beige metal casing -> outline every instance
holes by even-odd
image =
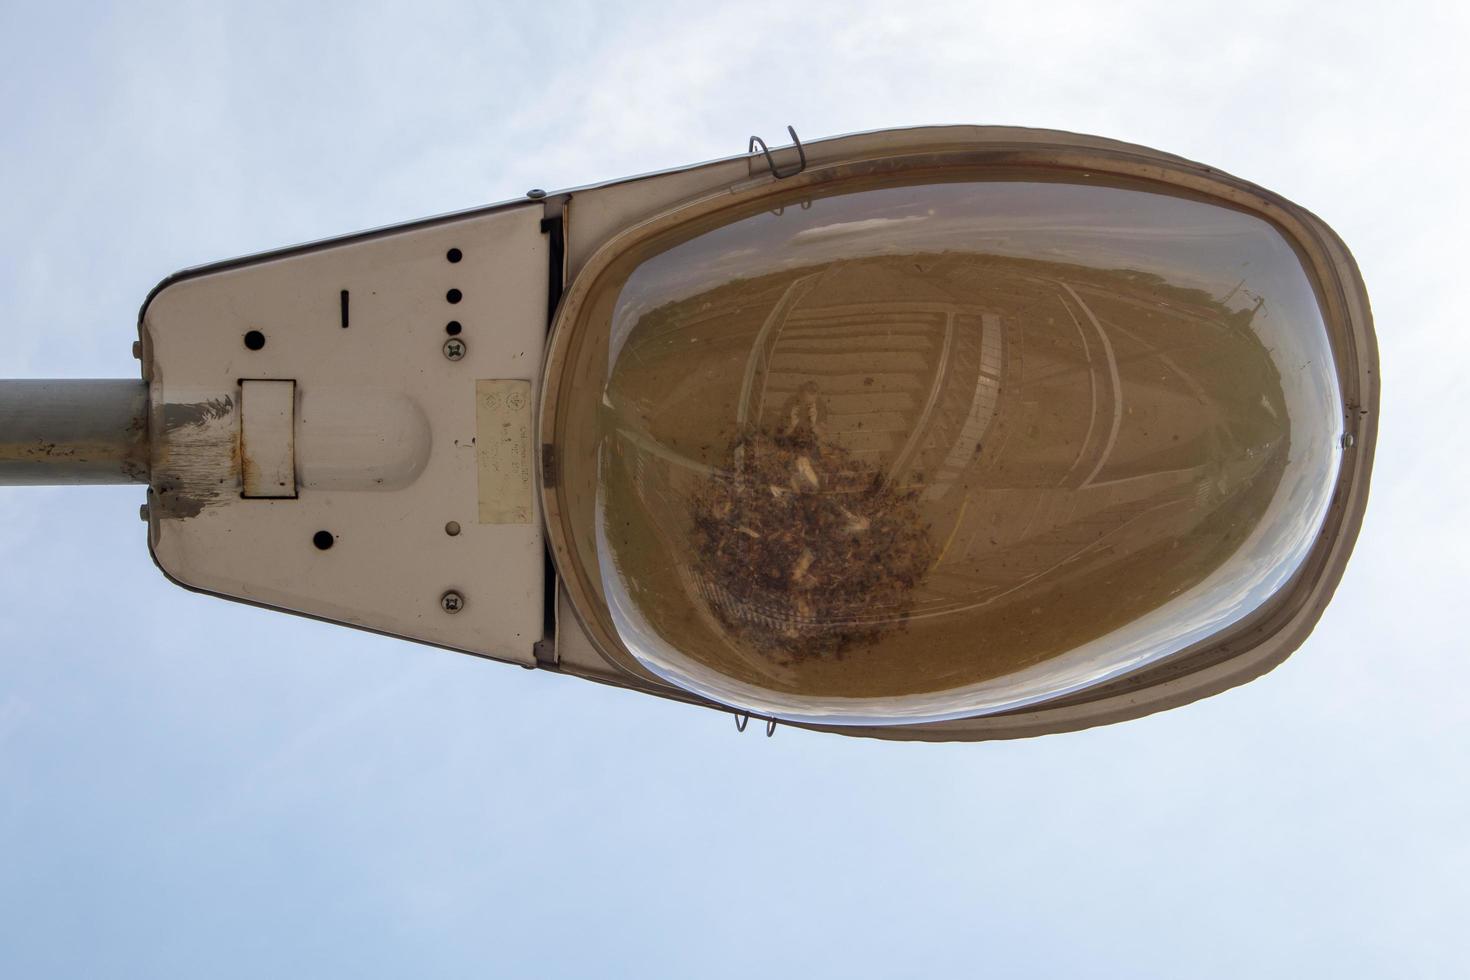
[[[151,550],[162,571],[185,587],[524,665],[535,664],[533,647],[543,637],[544,547],[541,521],[526,508],[483,518],[475,391],[479,381],[516,382],[528,393],[522,447],[530,459],[530,400],[537,390],[547,319],[548,246],[539,204],[525,202],[182,273],[158,287],[140,315],[145,370],[150,386],[153,479],[149,510]],[[462,359],[446,357],[447,322],[461,323]],[[254,487],[264,463],[274,484],[294,475],[292,487]],[[464,597],[463,608],[449,615],[440,597],[452,589]],[[252,330],[265,340],[257,351],[244,342]],[[294,424],[282,423],[282,412],[294,411]]]

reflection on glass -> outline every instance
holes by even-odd
[[[605,621],[632,655],[667,680],[730,705],[777,717],[846,724],[917,722],[1003,710],[1077,690],[1158,660],[1237,621],[1269,599],[1299,566],[1324,517],[1336,470],[1340,407],[1331,351],[1312,287],[1290,245],[1264,220],[1214,204],[1126,187],[1009,180],[880,187],[743,215],[658,242],[626,261],[598,302],[569,369],[562,487],[583,572],[607,606]]]

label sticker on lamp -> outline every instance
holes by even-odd
[[[476,451],[478,467],[478,509],[480,524],[529,524],[532,520],[532,501],[534,486],[531,456],[531,382],[524,380],[476,380]]]

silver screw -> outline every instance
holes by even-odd
[[[459,523],[451,520],[445,524],[445,531],[448,536],[458,536],[461,532],[461,527]]]
[[[145,503],[139,506],[139,519],[144,522],[148,522],[150,516],[148,503]]]
[[[141,359],[142,353],[142,348],[141,341],[134,341],[132,344],[132,355],[134,359]]]
[[[460,593],[451,590],[444,593],[441,597],[441,606],[445,612],[452,614],[457,613],[463,609],[464,605],[464,599]]]
[[[1343,433],[1340,439],[1340,445],[1344,450],[1352,448],[1355,444],[1355,438],[1353,434],[1349,432],[1347,433]]]
[[[443,352],[445,357],[452,361],[458,361],[467,355],[467,345],[461,340],[457,338],[451,338],[446,340],[443,346]]]

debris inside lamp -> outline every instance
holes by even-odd
[[[882,634],[906,624],[916,587],[932,565],[934,548],[916,503],[917,491],[892,487],[880,469],[862,461],[822,432],[816,395],[808,390],[794,400],[781,427],[751,427],[731,441],[724,464],[692,496],[698,573],[712,595],[715,614],[738,638],[760,651],[791,663],[814,657],[840,658],[846,650],[876,641]]]

